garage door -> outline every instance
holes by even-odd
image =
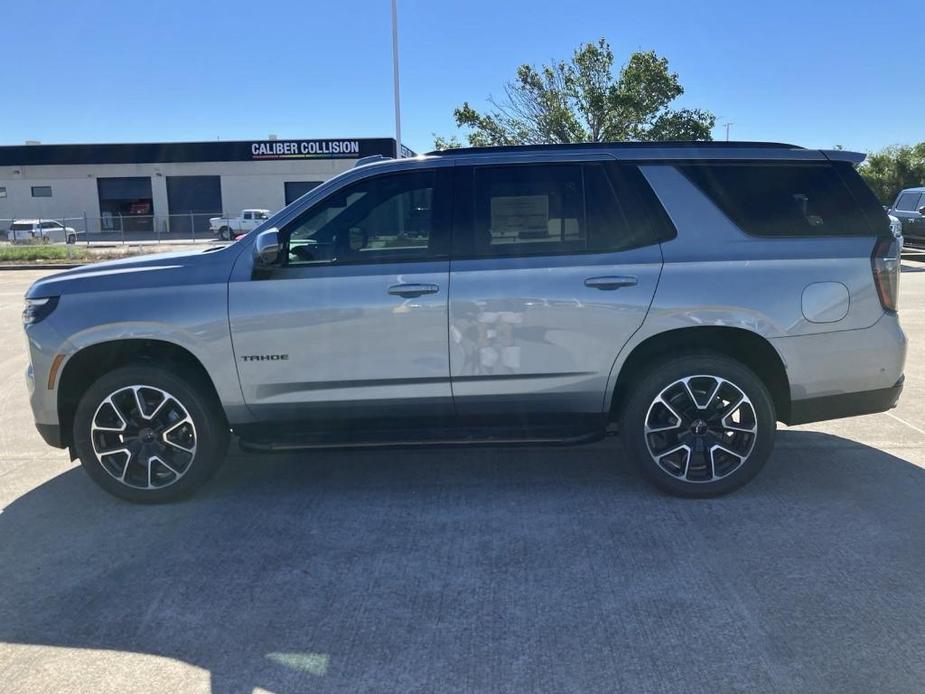
[[[166,181],[170,219],[170,232],[179,234],[208,233],[209,217],[222,215],[221,181],[219,176],[169,176]]]

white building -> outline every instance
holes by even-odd
[[[223,214],[236,215],[244,208],[280,209],[314,186],[353,166],[358,158],[373,155],[395,156],[395,139],[385,138],[320,139],[161,143],[0,146],[0,231],[13,219],[36,218],[67,220],[67,224],[91,233],[99,231],[178,232],[206,232],[209,217]]]

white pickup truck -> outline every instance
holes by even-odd
[[[238,217],[218,217],[210,218],[209,223],[211,232],[223,240],[232,240],[237,234],[249,232],[264,222],[269,216],[271,210],[251,208],[242,210]]]

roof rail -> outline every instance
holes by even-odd
[[[354,165],[354,168],[364,165],[373,163],[381,161],[389,160],[393,159],[393,157],[380,154],[375,154],[357,159]]]
[[[643,142],[635,141],[621,142],[600,142],[553,144],[512,145],[480,147],[466,147],[432,151],[427,153],[428,156],[458,155],[484,153],[552,151],[579,149],[600,149],[604,148],[641,149],[653,148],[704,149],[772,148],[799,149],[803,148],[792,144],[772,142],[726,141],[651,141]]]

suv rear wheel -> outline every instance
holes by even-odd
[[[193,374],[177,374],[169,366],[133,365],[120,368],[98,379],[82,397],[75,412],[73,439],[81,464],[95,482],[114,495],[130,501],[155,503],[174,500],[188,495],[208,480],[224,460],[229,438],[224,416],[214,398]]]
[[[645,477],[662,490],[675,495],[689,497],[706,497],[727,493],[745,484],[760,471],[770,454],[776,429],[776,417],[772,399],[764,383],[749,369],[738,361],[722,355],[705,353],[687,355],[656,363],[648,369],[637,384],[626,405],[621,429],[625,446],[637,460]]]

